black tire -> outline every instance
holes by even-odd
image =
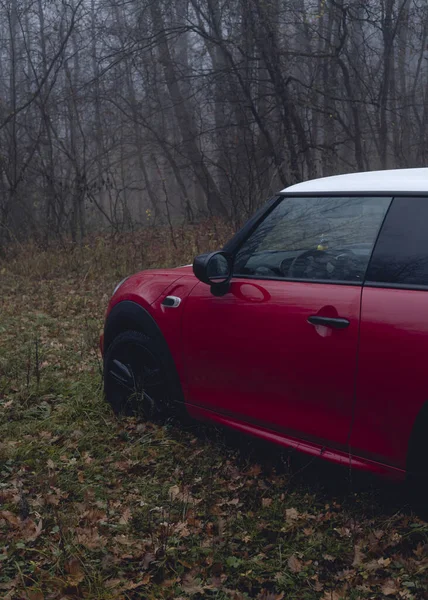
[[[409,473],[407,476],[406,487],[407,485],[407,497],[411,507],[416,514],[422,518],[428,521],[428,475],[423,473]]]
[[[172,400],[168,377],[155,341],[141,332],[133,331],[125,331],[113,339],[106,352],[104,360],[104,389],[106,401],[110,404],[116,414],[144,416],[143,417],[150,419],[158,418],[164,416]]]
[[[426,403],[420,412],[414,425],[409,445],[407,460],[407,475],[406,486],[408,494],[408,498],[413,509],[417,514],[428,520],[428,457],[427,444],[426,440],[428,431],[428,403]]]

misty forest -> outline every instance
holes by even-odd
[[[428,3],[424,0],[61,0],[1,0],[0,11],[0,244],[31,238],[44,242],[65,237],[79,242],[91,231],[124,231],[145,225],[198,222],[201,218],[218,217],[239,225],[273,193],[304,179],[355,171],[426,165],[428,149]]]

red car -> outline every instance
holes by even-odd
[[[221,424],[327,460],[403,480],[407,472],[428,474],[428,268],[428,169],[410,169],[335,176],[306,182],[285,189],[271,200],[218,252],[197,256],[192,266],[140,272],[118,284],[110,301],[101,343],[104,354],[106,398],[117,411],[144,406],[147,411],[183,409],[194,418]]]

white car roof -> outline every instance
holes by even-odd
[[[337,193],[389,193],[393,194],[414,193],[428,193],[428,168],[415,168],[413,169],[403,169],[363,172],[332,176],[310,180],[290,186],[280,192],[287,194]]]

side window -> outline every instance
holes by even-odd
[[[420,197],[398,197],[394,199],[377,242],[367,274],[367,282],[389,284],[403,286],[428,286],[428,198]]]
[[[234,276],[265,278],[277,278],[319,281],[363,282],[364,277],[379,229],[392,199],[387,197],[289,197],[285,196],[244,243],[236,256],[234,267]]]

